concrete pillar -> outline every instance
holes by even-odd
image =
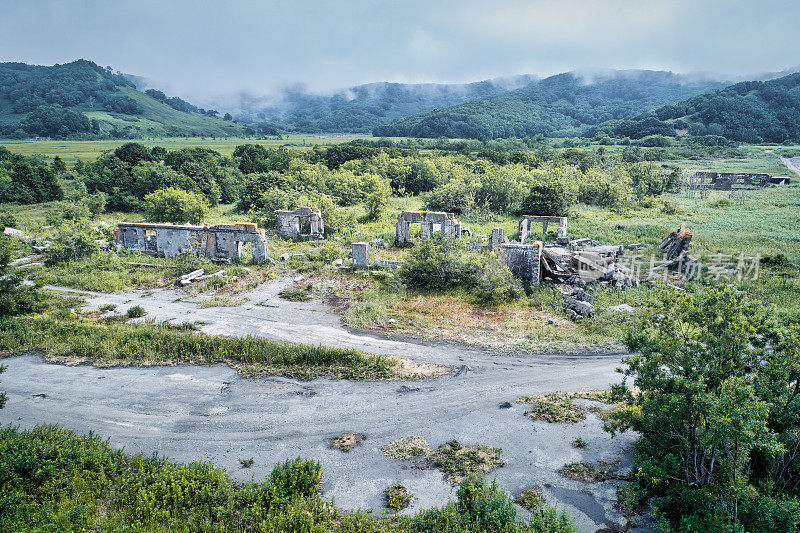
[[[257,263],[266,262],[268,255],[268,248],[266,239],[258,238],[252,241],[252,248],[253,262]]]
[[[567,218],[563,217],[560,221],[557,236],[557,244],[569,244],[569,239],[567,235]]]
[[[492,229],[491,240],[490,242],[492,250],[497,250],[500,244],[505,243],[504,229],[501,227],[496,227]]]
[[[353,268],[368,268],[369,264],[369,245],[365,242],[357,242],[352,244]]]
[[[430,236],[433,232],[433,223],[423,221],[422,223],[421,221],[421,238],[425,238]]]
[[[400,218],[396,224],[396,238],[399,244],[404,244],[410,240],[410,223]]]
[[[519,227],[520,239],[520,243],[524,243],[528,236],[530,232],[530,221],[526,218],[520,219]]]
[[[531,283],[537,285],[541,283],[541,259],[543,244],[541,241],[536,241],[533,245],[531,261]]]

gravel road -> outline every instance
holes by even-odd
[[[409,512],[446,503],[456,492],[437,469],[390,458],[381,453],[379,446],[408,435],[421,435],[434,447],[454,438],[465,444],[483,444],[502,448],[505,465],[493,472],[501,486],[516,494],[532,486],[540,488],[548,502],[572,514],[583,532],[621,528],[626,521],[613,507],[617,490],[612,482],[589,484],[562,478],[555,471],[568,462],[604,460],[622,469],[629,467],[634,435],[626,434],[610,438],[594,413],[578,425],[535,422],[524,416],[525,406],[514,402],[517,397],[543,392],[601,389],[620,379],[616,372],[622,353],[545,354],[499,354],[461,346],[426,343],[361,334],[342,328],[339,318],[319,302],[287,302],[276,296],[291,280],[269,282],[244,295],[249,301],[237,307],[199,307],[197,299],[185,299],[186,293],[175,289],[117,294],[85,293],[88,309],[114,303],[119,313],[136,304],[148,310],[144,320],[200,323],[204,332],[231,335],[257,335],[276,340],[356,348],[451,367],[452,373],[442,378],[411,381],[357,382],[322,379],[306,382],[283,378],[243,379],[225,365],[205,366],[182,365],[140,368],[101,368],[50,364],[35,356],[18,356],[3,360],[8,368],[1,385],[8,393],[9,401],[0,414],[0,422],[29,427],[39,423],[57,423],[84,433],[92,430],[129,452],[158,452],[176,461],[207,460],[225,468],[235,480],[262,479],[275,462],[300,456],[321,460],[325,472],[324,495],[344,509],[371,509],[381,513],[383,488],[398,480],[419,498]],[[347,453],[328,448],[328,438],[351,431],[367,434],[366,442]],[[584,449],[573,448],[570,444],[578,435],[589,443]],[[239,459],[254,457],[253,468],[240,468]]]

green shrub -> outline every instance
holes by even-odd
[[[18,222],[12,213],[5,212],[0,214],[0,225],[4,228],[8,227],[12,228],[16,228],[18,226]]]
[[[99,251],[100,247],[96,241],[104,236],[94,230],[85,218],[76,220],[65,220],[58,228],[50,247],[46,251],[46,265],[53,265],[93,255]]]
[[[474,285],[477,267],[475,259],[466,251],[465,247],[461,241],[437,232],[429,238],[415,244],[402,267],[399,274],[401,280],[411,288],[422,290],[444,290],[457,287]]]
[[[146,215],[149,220],[155,222],[165,222],[181,224],[186,222],[198,224],[202,221],[208,208],[208,204],[203,195],[170,187],[165,189],[160,189],[148,194],[144,198],[146,205]]]
[[[323,477],[322,467],[319,462],[299,458],[277,464],[267,478],[268,483],[272,486],[278,495],[283,498],[296,497],[310,497],[317,493]]]
[[[461,483],[457,491],[458,501],[458,507],[462,515],[467,516],[470,523],[479,531],[500,531],[516,523],[516,509],[511,495],[498,487],[496,480],[490,483],[482,476],[471,474]]]
[[[516,300],[524,294],[521,282],[515,278],[509,268],[498,260],[493,253],[479,269],[479,273],[476,275],[475,286],[472,290],[475,302],[480,305],[492,306]]]
[[[401,483],[397,482],[385,489],[384,494],[386,508],[395,513],[403,510],[410,506],[415,496],[407,490]]]
[[[146,310],[142,306],[138,305],[134,305],[128,309],[126,313],[126,317],[130,319],[142,317],[146,314]]]

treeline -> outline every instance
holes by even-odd
[[[60,200],[63,196],[63,192],[57,180],[58,171],[63,171],[63,162],[49,165],[42,159],[37,157],[27,157],[13,153],[0,146],[0,203],[9,203],[28,204]]]
[[[681,102],[660,107],[652,112],[634,118],[609,123],[600,128],[601,132],[611,136],[638,139],[653,135],[674,137],[680,134],[721,136],[730,140],[749,143],[770,142],[776,143],[800,141],[800,72],[773,80],[742,82],[711,93],[699,95]]]
[[[375,136],[399,136],[433,138],[438,137],[484,139],[532,137],[536,135],[555,136],[593,136],[600,124],[607,121],[635,116],[645,109],[653,109],[667,103],[676,102],[685,98],[722,85],[715,82],[690,83],[673,73],[643,71],[627,74],[623,72],[591,83],[571,73],[553,76],[498,97],[472,101],[403,118],[372,130]]]

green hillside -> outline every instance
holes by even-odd
[[[246,133],[244,126],[212,116],[217,112],[202,110],[176,97],[169,98],[157,91],[140,92],[123,76],[85,60],[79,60],[63,65],[41,66],[18,63],[0,63],[0,137],[11,138],[41,137],[78,139],[137,138],[172,136],[212,136],[216,137],[241,136]]]
[[[605,125],[600,129],[612,136],[636,139],[651,135],[675,136],[681,134],[723,136],[731,140],[750,143],[800,141],[800,72],[768,81],[750,81],[738,83],[714,92],[699,95],[677,103],[661,107],[650,113],[640,115],[632,119],[612,122]]]
[[[636,116],[644,110],[654,109],[665,104],[677,102],[694,95],[724,86],[724,82],[708,81],[692,81],[683,76],[661,71],[616,71],[596,78],[590,83],[574,73],[559,74],[497,97],[468,102],[403,118],[373,129],[374,136],[390,136],[470,138],[494,138],[529,137],[540,134],[553,137],[593,135],[598,125],[606,121]]]

